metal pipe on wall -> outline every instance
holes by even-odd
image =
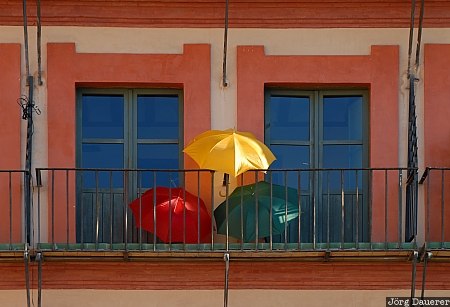
[[[24,38],[24,50],[25,54],[24,54],[26,70],[26,76],[28,77],[30,74],[29,60],[28,47],[28,37],[27,18],[27,4],[26,0],[24,0],[22,1],[23,7],[23,18]]]
[[[222,83],[223,87],[227,87],[228,86],[227,73],[227,55],[228,35],[228,16],[229,4],[228,0],[226,0],[225,3],[225,16],[224,35],[224,41],[223,60],[223,70]]]
[[[41,47],[41,7],[40,0],[37,0],[37,51],[38,71],[38,85],[42,85],[43,84],[42,79],[42,73],[41,54],[42,54]]]
[[[27,306],[30,307],[30,297],[29,266],[29,258],[28,247],[31,242],[31,186],[32,139],[33,129],[32,115],[34,107],[33,100],[33,78],[30,73],[28,42],[27,6],[26,0],[23,0],[23,18],[25,63],[26,67],[26,83],[29,89],[28,96],[26,100],[27,103],[24,109],[23,119],[27,119],[27,138],[26,149],[25,168],[27,171],[25,175],[25,206],[24,210],[25,220],[25,250],[24,255],[25,275],[27,299]]]

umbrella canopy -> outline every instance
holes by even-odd
[[[154,233],[154,220],[156,221],[156,234],[158,238],[164,242],[198,243],[211,242],[211,217],[203,201],[198,197],[180,188],[155,187],[157,189],[148,189],[141,197],[136,199],[129,205],[133,213],[137,226],[149,232]],[[154,208],[154,200],[156,197],[156,208]],[[198,233],[200,230],[200,241],[198,241]],[[154,210],[156,211],[156,218],[154,219]]]
[[[250,242],[256,240],[256,215],[258,219],[258,238],[266,237],[270,236],[270,227],[272,227],[272,234],[274,235],[283,233],[285,229],[285,223],[299,217],[298,194],[296,189],[261,181],[253,184],[237,187],[230,195],[228,201],[228,219],[229,235],[239,239],[243,238],[244,242]],[[217,227],[217,232],[221,234],[226,234],[226,200],[214,210]],[[272,215],[272,224],[270,224],[270,215]],[[241,226],[243,229],[243,237],[242,235]]]
[[[197,136],[183,151],[194,159],[201,168],[210,169],[223,172],[232,175],[236,177],[240,174],[252,169],[267,169],[276,158],[267,146],[258,140],[252,133],[244,132],[240,132],[230,129],[225,131],[219,130],[213,130],[207,131]]]

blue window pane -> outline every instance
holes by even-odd
[[[270,140],[295,140],[308,141],[310,137],[310,104],[309,97],[274,96],[271,96],[270,101]]]
[[[324,168],[362,168],[362,145],[325,145],[323,148],[323,164]],[[345,190],[356,190],[356,186],[362,189],[362,179],[363,171],[349,170],[344,171],[334,171],[324,172],[322,175],[322,186],[325,192],[328,188],[332,191],[336,191],[341,189],[342,182]]]
[[[124,153],[123,144],[82,144],[82,168],[124,168]],[[97,172],[98,176],[98,188],[109,188],[112,180],[112,185],[115,189],[123,186],[123,173],[119,171],[113,172],[105,171]],[[84,171],[82,175],[83,187],[88,188],[96,188],[96,172],[92,171]]]
[[[137,100],[138,108],[137,113],[138,121],[137,126],[139,139],[178,139],[179,135],[179,101],[178,96],[138,96]]]
[[[310,161],[309,146],[300,146],[278,145],[273,145],[269,147],[277,158],[271,165],[270,169],[308,169]],[[272,174],[272,180],[274,184],[286,185],[285,172],[281,171],[274,171]],[[287,174],[287,185],[294,188],[298,188],[298,172],[290,171]],[[303,171],[300,178],[301,182],[301,190],[308,189],[309,185],[309,171]]]
[[[362,140],[362,118],[363,100],[362,96],[354,96],[334,97],[328,96],[323,98],[323,140]]]
[[[363,148],[362,145],[323,145],[323,168],[362,168],[362,152]]]
[[[83,95],[82,100],[82,136],[84,139],[89,138],[107,138],[111,139],[116,138],[123,139],[124,133],[124,98],[120,95]]]
[[[179,148],[178,144],[138,144],[138,157],[137,165],[139,169],[179,169]],[[176,172],[142,172],[142,187],[152,187],[154,182],[154,175],[156,174],[157,185],[174,187],[180,185],[179,178],[179,174]]]

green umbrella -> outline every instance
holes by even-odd
[[[285,229],[285,223],[298,217],[299,215],[298,194],[297,190],[292,188],[261,181],[253,184],[238,187],[228,196],[228,223],[229,235],[239,239],[243,238],[244,242],[256,241],[256,211],[258,211],[258,238],[266,237],[270,236],[270,227],[272,227],[272,235],[282,234]],[[217,226],[217,233],[226,235],[226,227],[227,223],[226,214],[227,205],[225,200],[214,210],[214,214]],[[272,225],[270,225],[270,216],[272,213]],[[241,210],[243,214],[241,219]]]

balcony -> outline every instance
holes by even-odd
[[[0,249],[3,253],[23,250],[26,245],[38,251],[71,256],[85,253],[123,257],[124,253],[146,257],[166,255],[210,257],[228,252],[243,256],[265,255],[271,257],[319,257],[333,255],[368,255],[409,257],[410,252],[417,249],[416,237],[409,241],[406,236],[409,215],[416,204],[407,199],[408,186],[414,184],[407,180],[408,170],[403,168],[323,169],[291,169],[260,171],[250,171],[225,184],[222,175],[209,170],[166,170],[37,168],[33,200],[29,209],[24,205],[23,190],[26,171],[6,170],[0,171],[1,204],[0,208],[1,224]],[[445,209],[447,173],[450,169],[428,169],[421,182],[426,186],[426,241],[429,248],[448,249],[449,226],[444,217],[450,213]],[[175,193],[181,200],[177,218],[174,212],[161,214],[151,203],[159,203],[161,187],[165,187],[165,198]],[[153,213],[151,226],[144,226],[148,218],[144,213],[150,204]],[[25,212],[31,212],[30,226],[32,230],[26,237]],[[192,215],[187,207],[187,194],[192,195],[190,202],[194,209],[205,208]],[[168,228],[163,239],[157,229],[163,224]],[[250,194],[239,186],[254,187]],[[145,191],[157,191],[149,197],[145,198]],[[182,225],[176,231],[173,226],[178,223]],[[134,213],[130,204],[134,202]]]
[[[344,252],[354,255],[358,254],[373,255],[375,251],[382,256],[399,254],[416,249],[415,238],[410,243],[405,240],[408,206],[406,198],[408,169],[398,168],[336,169],[294,169],[259,171],[251,171],[222,186],[222,176],[209,170],[146,170],[118,169],[38,168],[36,172],[36,184],[31,210],[33,214],[29,245],[37,250],[64,254],[86,252],[114,255],[129,253],[149,256],[167,253],[174,255],[219,255],[226,251],[249,256],[257,252],[272,255],[291,257],[297,252],[304,252],[310,256]],[[25,211],[21,194],[25,171],[3,171],[1,179],[2,198],[1,215],[3,219],[0,244],[2,250],[10,250],[24,245],[22,221]],[[193,208],[205,208],[209,221],[205,222],[204,214],[199,211],[193,217],[186,208],[187,201],[180,200],[178,214],[182,221],[181,234],[176,234],[172,224],[178,222],[174,212],[163,215],[152,206],[150,211],[154,210],[152,225],[145,229],[145,208],[150,201],[159,199],[159,187],[164,187],[166,195],[177,194],[183,200],[189,193],[194,197]],[[165,222],[168,234],[163,239],[156,229]],[[251,196],[245,189],[233,191],[237,186],[254,186]],[[143,196],[147,190],[154,191],[150,199]],[[135,213],[129,206],[134,200]],[[267,214],[261,213],[264,208]]]
[[[425,222],[424,229],[426,248],[433,251],[433,256],[445,256],[450,257],[449,248],[450,250],[450,210],[449,206],[450,198],[450,168],[441,168],[427,167],[421,178],[419,183],[424,185],[425,195],[425,204],[424,208]]]

